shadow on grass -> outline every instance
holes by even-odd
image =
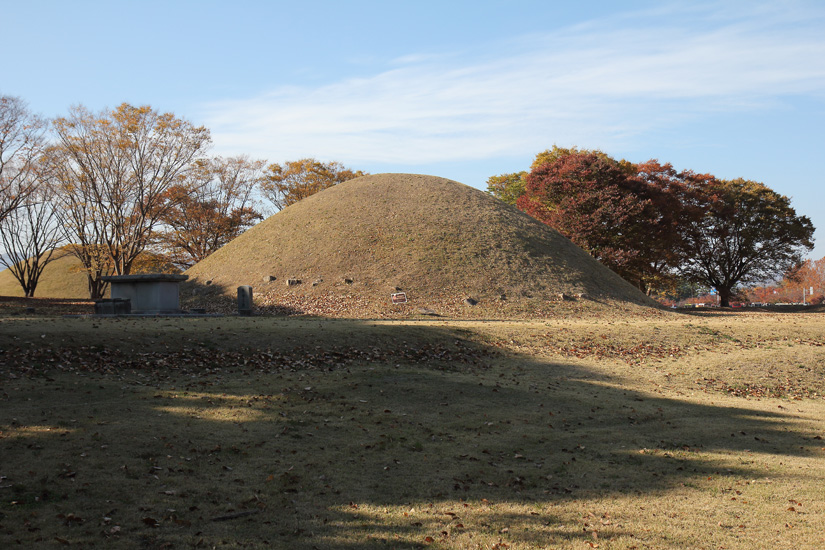
[[[295,548],[417,548],[429,543],[463,546],[477,543],[534,545],[590,538],[567,513],[557,513],[553,507],[574,501],[595,501],[613,495],[659,495],[680,487],[700,486],[713,478],[762,477],[767,474],[755,458],[764,455],[807,456],[810,437],[790,414],[754,408],[705,405],[628,388],[575,364],[541,361],[529,356],[503,356],[445,326],[384,326],[373,340],[369,323],[351,322],[323,345],[348,350],[357,359],[320,360],[309,334],[304,348],[276,363],[246,363],[237,355],[231,364],[203,361],[200,374],[189,369],[158,381],[151,369],[124,364],[120,377],[81,369],[73,377],[52,373],[25,382],[4,377],[0,474],[11,495],[0,507],[0,540],[34,543],[39,535],[81,544],[93,541],[113,547],[213,547],[266,547],[274,541]],[[602,536],[626,536],[622,526],[601,525]],[[266,350],[266,336],[256,334],[256,344]]]
[[[37,297],[33,298],[0,296],[0,316],[10,315],[14,316],[21,315],[32,316],[76,314],[90,314],[94,312],[94,302],[90,300],[80,299],[42,298]]]
[[[210,281],[206,284],[198,280],[187,280],[180,285],[180,299],[181,307],[188,310],[196,308],[205,310],[210,313],[218,313],[227,314],[238,313],[237,292],[237,287],[232,288],[218,282]],[[291,316],[302,315],[306,312],[290,306],[278,304],[266,307],[265,311],[266,315],[287,317]],[[261,290],[253,285],[253,297]],[[261,308],[256,306],[256,314],[261,314]]]
[[[705,317],[709,318],[720,317],[742,316],[748,314],[776,314],[780,315],[785,314],[812,313],[825,313],[825,305],[820,304],[816,305],[806,305],[797,304],[793,305],[775,305],[752,307],[730,307],[726,308],[714,307],[692,308],[676,308],[671,311],[688,316],[697,317]]]

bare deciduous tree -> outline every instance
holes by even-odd
[[[30,112],[25,104],[20,98],[2,95],[0,99],[0,220],[23,203],[36,185],[36,179],[33,173],[33,165],[42,150],[46,125],[44,120]]]
[[[148,106],[136,107],[124,103],[116,109],[95,114],[80,106],[72,108],[68,116],[55,119],[54,126],[57,143],[49,155],[58,184],[58,194],[63,210],[68,241],[88,272],[91,298],[100,298],[107,287],[99,278],[109,273],[129,274],[134,261],[150,242],[151,235],[166,210],[174,205],[168,200],[167,191],[179,182],[192,162],[207,146],[210,140],[209,131],[167,112],[162,114]]]
[[[218,157],[196,162],[185,181],[172,187],[167,194],[173,206],[167,209],[162,221],[168,229],[158,234],[159,244],[175,265],[190,267],[239,235],[262,217],[256,208],[253,192],[261,184],[265,162],[261,160],[251,160],[244,156],[227,158]]]
[[[33,297],[43,271],[52,260],[57,258],[54,253],[56,248],[60,245],[63,233],[56,208],[53,189],[47,182],[39,179],[39,184],[22,205],[11,211],[0,222],[0,239],[5,250],[5,256],[0,258],[0,263],[6,266],[10,272],[20,284],[26,297]]]

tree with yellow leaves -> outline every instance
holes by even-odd
[[[53,123],[56,140],[48,155],[57,185],[57,197],[62,207],[63,225],[76,256],[81,260],[89,276],[90,298],[95,299],[103,295],[107,286],[100,277],[110,274],[124,275],[130,273],[133,262],[149,243],[152,233],[167,209],[174,206],[168,199],[167,190],[180,182],[194,160],[210,143],[209,131],[168,113],[161,113],[147,105],[137,107],[124,103],[115,109],[94,113],[81,106],[72,107],[68,116],[57,118]]]
[[[325,163],[312,158],[307,158],[296,161],[289,161],[281,165],[276,163],[269,166],[260,187],[263,194],[279,211],[288,206],[331,186],[367,174],[361,171],[353,171],[334,161]]]

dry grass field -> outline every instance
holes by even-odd
[[[439,548],[702,549],[822,548],[825,544],[825,316],[822,311],[782,312],[629,313],[600,311],[586,317],[498,321],[433,319],[369,320],[258,317],[178,318],[63,318],[38,307],[34,315],[5,309],[0,320],[0,548]]]

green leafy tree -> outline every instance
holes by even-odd
[[[814,227],[808,217],[797,215],[788,198],[777,193],[762,183],[741,179],[700,181],[692,186],[693,207],[700,213],[683,226],[686,251],[684,262],[681,267],[682,274],[691,280],[713,287],[718,291],[721,307],[728,307],[736,285],[759,282],[774,278],[794,269],[802,262],[803,253],[813,248]]]

